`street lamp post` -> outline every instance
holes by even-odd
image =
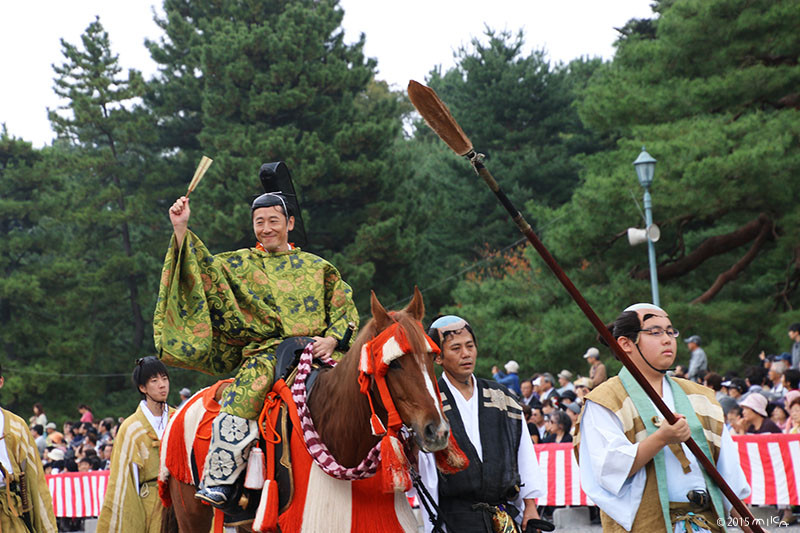
[[[649,189],[653,180],[656,161],[643,147],[641,153],[633,164],[635,168],[639,183],[644,189],[643,204],[644,202],[646,228],[649,230],[653,223],[652,216],[652,201]],[[658,285],[657,268],[655,257],[655,247],[648,230],[648,252],[651,283],[652,299],[652,303],[657,306],[660,306]]]

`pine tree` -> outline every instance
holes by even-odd
[[[145,317],[143,308],[152,306],[155,283],[150,283],[152,290],[143,291],[150,269],[155,269],[163,249],[153,253],[150,237],[164,214],[155,210],[161,185],[153,155],[149,148],[153,134],[152,118],[135,102],[144,94],[144,83],[140,73],[134,70],[122,77],[117,55],[110,50],[110,39],[97,18],[81,37],[81,47],[61,40],[65,63],[55,67],[55,92],[68,102],[48,115],[58,136],[57,142],[63,171],[70,173],[70,211],[76,237],[71,248],[76,256],[82,258],[87,291],[94,305],[108,306],[95,332],[99,343],[94,349],[114,347],[125,353],[136,353],[144,349],[149,317]]]

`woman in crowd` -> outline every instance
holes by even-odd
[[[42,404],[37,402],[38,403],[33,404],[32,411],[33,409],[34,417],[33,424],[40,424],[44,428],[47,424],[47,417],[44,411]]]
[[[570,433],[572,422],[567,414],[563,410],[557,409],[545,417],[546,419],[545,423],[547,428],[547,433],[542,443],[567,443],[572,442],[572,436]]]
[[[790,419],[787,422],[785,432],[789,434],[796,434],[800,433],[800,394],[797,394],[790,402],[788,406]]]

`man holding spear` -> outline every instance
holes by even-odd
[[[673,425],[659,417],[653,404],[626,368],[586,396],[586,403],[578,426],[576,448],[580,464],[581,484],[584,491],[599,507],[604,531],[618,532],[683,531],[724,531],[724,521],[730,506],[715,483],[708,478],[683,443],[691,436],[715,463],[718,470],[740,499],[751,492],[739,463],[737,450],[724,424],[724,414],[712,390],[691,381],[666,377],[666,373],[676,358],[678,333],[664,310],[651,304],[637,304],[627,308],[609,328],[619,345],[678,418]]]

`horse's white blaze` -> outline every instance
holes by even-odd
[[[444,424],[446,424],[441,408],[440,402],[436,393],[436,391],[432,381],[425,367],[424,363],[418,361],[421,368],[421,372],[424,378],[425,385],[427,390],[430,395],[440,417],[440,428]]]

